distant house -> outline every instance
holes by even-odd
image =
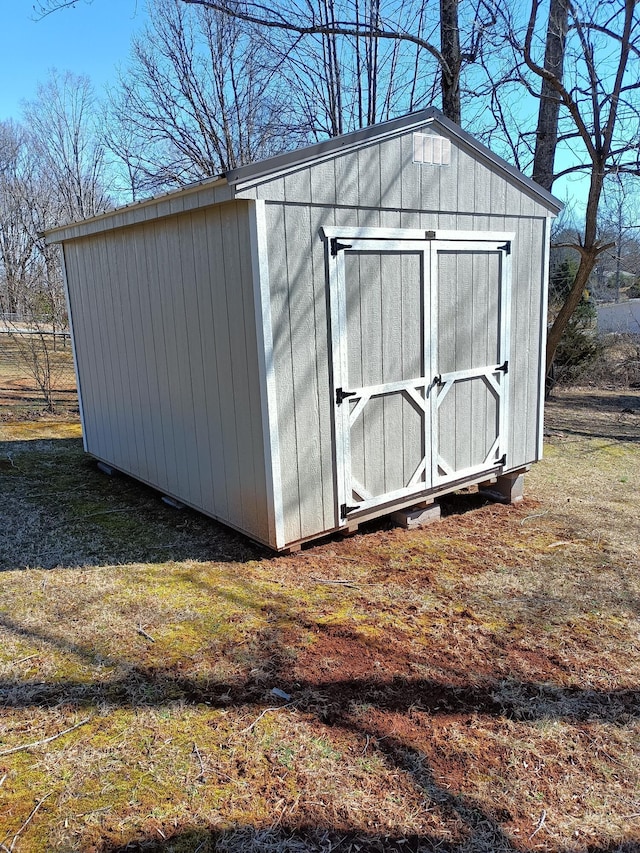
[[[603,333],[612,332],[640,334],[640,299],[634,299],[623,302],[597,305],[597,330]]]
[[[433,109],[429,109],[235,170],[170,194],[48,232],[47,241],[63,244],[86,451],[92,455],[277,550],[291,549],[329,532],[351,529],[367,518],[422,503],[463,486],[496,478],[507,499],[519,490],[522,472],[542,454],[546,287],[550,224],[562,204]]]

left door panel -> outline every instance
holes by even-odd
[[[342,523],[352,513],[429,489],[432,468],[427,374],[430,360],[425,332],[429,327],[428,245],[423,242],[357,239],[340,245],[330,257],[333,360],[334,371],[339,515]]]

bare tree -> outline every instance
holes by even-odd
[[[561,100],[549,77],[544,76],[542,80],[536,132],[532,175],[533,179],[550,192],[554,181],[554,165],[558,136],[558,128]],[[569,6],[568,0],[551,0],[548,18],[545,46],[544,69],[562,84],[564,77],[564,64]]]
[[[461,121],[460,80],[466,66],[476,61],[485,31],[495,23],[495,13],[484,3],[466,3],[461,27],[458,0],[441,0],[440,9],[430,14],[431,7],[417,0],[374,0],[363,3],[352,0],[313,3],[287,0],[270,4],[249,0],[180,0],[186,4],[204,6],[270,30],[286,32],[299,38],[322,37],[324,48],[335,58],[336,38],[356,39],[356,52],[364,52],[366,60],[355,64],[363,70],[372,72],[366,81],[369,95],[376,93],[379,44],[387,43],[404,46],[403,56],[414,58],[421,65],[423,52],[434,60],[434,71],[439,75],[443,112],[457,124]],[[413,80],[423,92],[428,89],[414,75]],[[367,123],[372,123],[376,118],[371,110]]]
[[[49,189],[41,180],[32,141],[25,129],[11,123],[3,123],[0,127],[0,269],[0,310],[3,316],[3,327],[9,330],[23,366],[33,379],[43,396],[47,409],[51,411],[55,408],[54,393],[57,366],[54,354],[56,346],[56,331],[67,326],[59,264],[50,247],[45,247],[40,233],[47,221],[46,212],[50,205]]]
[[[55,351],[59,334],[68,326],[59,255],[56,247],[46,246],[41,233],[47,228],[104,211],[110,204],[104,189],[104,154],[97,133],[93,94],[87,78],[55,73],[38,90],[37,98],[25,108],[25,123],[21,126],[5,123],[0,126],[0,306],[24,365],[40,389],[48,409],[53,410],[57,363]]]
[[[638,139],[640,135],[640,80],[636,71],[640,50],[640,7],[632,0],[608,0],[582,8],[577,0],[558,0],[568,10],[565,23],[563,6],[554,0],[550,7],[551,20],[541,15],[542,0],[531,0],[527,17],[520,22],[508,7],[496,7],[505,41],[494,45],[494,53],[485,60],[489,83],[479,94],[486,97],[488,87],[498,93],[494,102],[494,134],[501,134],[521,169],[529,169],[536,161],[536,178],[549,190],[560,176],[580,175],[589,180],[584,217],[574,239],[563,242],[565,247],[574,249],[580,259],[573,287],[552,321],[547,344],[547,368],[551,366],[556,349],[600,256],[612,248],[612,241],[600,234],[598,217],[607,176],[625,173],[640,174]],[[539,100],[537,127],[527,126],[526,98]],[[519,90],[521,97],[519,113],[502,112],[499,105]],[[512,52],[511,61],[507,63],[503,49],[506,43]]]
[[[0,305],[4,313],[13,317],[24,312],[28,292],[37,275],[37,256],[31,202],[31,189],[34,179],[35,166],[26,133],[23,128],[12,122],[3,122],[0,127]]]
[[[599,215],[599,229],[602,238],[616,245],[600,255],[596,267],[599,286],[599,296],[610,299],[611,288],[616,302],[620,301],[623,282],[631,283],[640,277],[640,227],[638,223],[638,206],[640,202],[638,180],[633,176],[621,174],[610,176],[604,186],[602,203]]]
[[[356,97],[363,96],[355,111],[360,127],[372,123],[384,114],[384,103],[390,96],[387,79],[380,84],[380,70],[386,65],[392,71],[391,80],[398,76],[396,62],[418,71],[424,66],[426,55],[431,59],[430,72],[421,80],[415,72],[413,78],[400,84],[405,90],[405,99],[397,99],[397,112],[405,112],[435,88],[441,89],[443,112],[458,124],[461,120],[460,81],[466,68],[477,60],[485,32],[495,24],[495,11],[483,0],[465,0],[460,14],[459,0],[440,0],[440,5],[433,6],[418,0],[275,0],[269,3],[258,0],[178,0],[183,4],[204,8],[257,27],[261,30],[288,34],[295,45],[305,42],[320,50],[327,85],[318,89],[320,96],[327,99],[326,112],[334,121],[329,123],[330,133],[338,134],[342,115],[341,98],[345,83],[340,76],[346,66],[357,74]],[[73,0],[41,0],[35,6],[41,16],[74,5]],[[312,68],[298,79],[312,90],[317,82],[312,79]],[[437,87],[432,87],[431,80],[438,77]],[[382,44],[391,45],[388,51],[383,51]],[[385,52],[385,60],[381,61],[380,51]],[[352,116],[350,126],[356,125]]]
[[[210,9],[190,9],[175,0],[156,0],[150,8],[150,22],[143,34],[133,42],[131,64],[121,75],[118,89],[111,96],[112,119],[108,139],[109,146],[125,165],[135,192],[167,186],[184,184],[281,151],[291,142],[286,95],[277,88],[280,77],[277,63],[255,28]]]
[[[379,0],[310,0],[313,7],[313,16],[331,29],[347,11],[362,32],[358,35],[346,35],[335,32],[322,32],[304,36],[285,30],[265,30],[269,37],[271,48],[278,52],[281,72],[286,78],[293,111],[292,121],[313,138],[320,139],[362,128],[417,108],[432,101],[437,90],[437,65],[432,55],[419,46],[399,41],[378,39],[368,31],[369,22],[379,20],[385,11]],[[427,26],[424,7],[407,1],[401,11],[405,28],[421,29]],[[437,20],[431,22],[431,30],[437,30]]]
[[[634,0],[602,2],[588,14],[571,5],[571,26],[574,48],[570,59],[575,83],[569,88],[554,72],[537,63],[532,50],[532,41],[539,1],[534,0],[524,43],[524,58],[528,68],[539,77],[547,80],[560,98],[570,127],[564,130],[564,138],[579,142],[586,156],[582,162],[563,169],[561,175],[589,169],[589,183],[584,226],[576,247],[580,261],[572,289],[556,317],[549,332],[547,347],[547,369],[551,366],[555,352],[564,331],[582,296],[599,255],[612,245],[600,240],[598,232],[598,212],[606,177],[612,173],[631,172],[637,174],[640,170],[637,141],[640,131],[640,81],[629,61],[633,54],[638,59],[640,42],[638,7]]]
[[[36,98],[25,105],[25,121],[40,168],[51,185],[51,196],[57,200],[58,210],[54,217],[55,223],[93,216],[108,209],[111,203],[105,188],[106,180],[104,149],[97,124],[97,104],[90,81],[87,77],[53,71],[46,82],[38,87]]]

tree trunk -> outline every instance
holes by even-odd
[[[572,315],[580,302],[585,289],[600,252],[599,248],[593,248],[582,255],[572,288],[554,321],[547,335],[546,367],[547,373],[551,368],[556,350]]]
[[[561,102],[558,92],[545,77],[542,81],[532,178],[549,192],[552,188],[554,177],[554,161],[557,142],[559,111]],[[562,82],[566,38],[568,22],[568,0],[551,0],[546,39],[544,67],[554,75],[558,80]]]
[[[442,94],[442,106],[444,115],[457,124],[461,122],[460,82],[461,61],[458,15],[458,0],[440,0],[441,51],[443,60],[441,64]]]
[[[580,250],[581,259],[572,288],[554,321],[547,337],[546,360],[547,371],[549,371],[557,348],[570,319],[580,301],[598,257],[604,251],[613,244],[600,245],[597,241],[597,218],[604,177],[604,162],[596,160],[593,165],[585,217],[585,225],[582,248]]]

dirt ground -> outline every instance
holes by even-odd
[[[640,391],[587,388],[560,391],[547,405],[546,458],[527,475],[527,498],[517,507],[490,504],[471,489],[443,499],[443,522],[420,531],[402,531],[381,519],[347,540],[332,538],[290,557],[276,557],[195,513],[166,508],[155,493],[123,477],[105,478],[83,454],[76,419],[0,422],[0,568],[0,844],[19,853],[31,851],[342,851],[393,851],[627,853],[640,850]]]

